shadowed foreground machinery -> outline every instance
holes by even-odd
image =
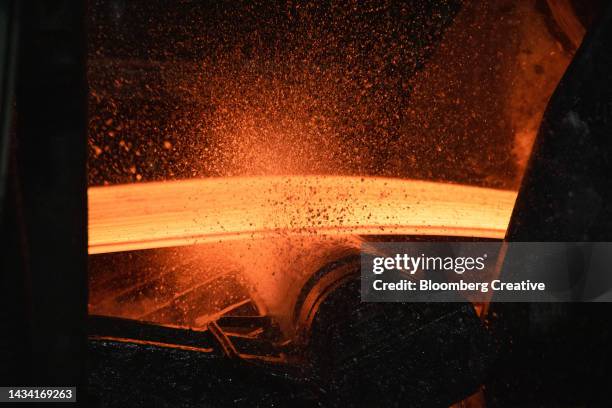
[[[92,395],[104,395],[103,400],[113,406],[154,403],[160,406],[209,402],[215,406],[288,404],[365,406],[383,404],[387,406],[447,406],[474,393],[483,380],[493,349],[490,338],[470,304],[426,304],[360,303],[358,264],[352,259],[341,263],[329,266],[327,273],[317,274],[320,280],[335,274],[332,287],[306,286],[321,294],[315,302],[306,302],[299,307],[300,316],[312,316],[312,321],[297,322],[301,337],[294,342],[276,343],[277,335],[268,318],[229,313],[210,323],[206,329],[194,331],[111,318],[94,318],[90,320],[92,372],[90,383]],[[119,392],[125,386],[139,388],[140,393]],[[130,360],[130,366],[147,367],[133,371],[124,364]],[[107,386],[113,389],[113,393],[103,393]],[[173,384],[182,384],[180,393]]]

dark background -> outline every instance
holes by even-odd
[[[441,44],[446,29],[462,6],[461,1],[364,1],[344,3],[290,1],[286,2],[112,1],[91,1],[88,14],[89,31],[88,74],[90,88],[89,109],[89,185],[194,177],[272,174],[343,174],[380,175],[441,180],[500,187],[516,185],[517,170],[513,156],[513,132],[504,111],[508,85],[505,76],[511,70],[517,47],[513,25],[513,2],[505,1],[468,5],[468,17],[447,41],[452,49],[448,61],[435,61],[442,68],[415,79]]]

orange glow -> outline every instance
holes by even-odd
[[[255,302],[260,313],[273,317],[287,337],[294,331],[292,313],[300,290],[311,275],[330,262],[360,253],[361,235],[434,235],[489,238],[503,238],[516,196],[516,192],[460,185],[392,178],[335,176],[259,176],[255,177],[228,177],[96,187],[89,189],[89,253],[94,254],[176,246],[186,246],[179,251],[150,256],[151,271],[140,279],[130,274],[128,266],[115,269],[112,275],[96,275],[91,283],[90,313],[145,320],[156,323],[201,328],[225,312],[227,306],[248,298]],[[191,293],[220,279],[225,273],[233,284],[218,288],[209,301],[191,300]],[[109,279],[123,284],[108,286]],[[238,290],[238,286],[244,287],[249,295]],[[165,313],[170,308],[177,313]]]
[[[89,254],[219,242],[238,239],[267,237],[271,235],[385,235],[435,235],[492,238],[503,238],[516,196],[516,192],[468,186],[392,178],[333,176],[267,176],[263,177],[236,177],[197,179],[89,188]]]

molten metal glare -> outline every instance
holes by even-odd
[[[95,187],[89,188],[89,254],[219,242],[237,239],[247,239],[287,235],[434,235],[491,238],[503,238],[516,196],[516,192],[460,185],[379,177],[319,176],[263,176],[259,177],[227,177]]]

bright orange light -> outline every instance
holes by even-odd
[[[262,176],[258,177],[231,177],[145,183],[89,188],[89,250],[90,254],[217,242],[238,239],[266,237],[273,235],[433,235],[490,238],[503,238],[516,196],[515,192],[470,186],[380,177],[318,176]]]

